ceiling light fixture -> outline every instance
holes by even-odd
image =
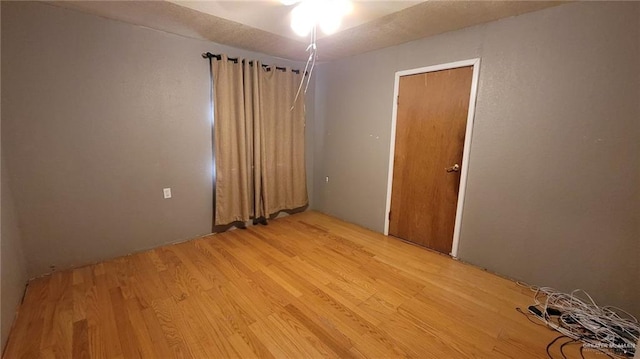
[[[353,11],[353,6],[350,0],[281,0],[282,4],[289,6],[298,3],[291,12],[291,29],[299,36],[310,36],[310,43],[306,50],[309,54],[308,58],[291,110],[293,109],[303,87],[305,94],[309,86],[317,58],[317,30],[318,26],[327,35],[333,34],[339,29],[343,17]]]
[[[347,15],[353,11],[353,5],[350,0],[303,0],[299,1],[285,0],[281,0],[282,4],[289,5],[297,4],[291,13],[291,29],[299,36],[308,36],[314,27],[319,27],[327,35],[335,33],[339,28],[342,22],[343,17]]]

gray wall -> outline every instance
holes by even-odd
[[[23,295],[27,280],[26,264],[22,248],[21,235],[16,221],[11,190],[6,176],[2,176],[5,172],[4,153],[1,153],[0,178],[1,176],[0,193],[0,204],[1,208],[0,223],[0,336],[0,350],[4,347],[16,313],[16,309]]]
[[[206,42],[186,38],[56,7],[42,3],[2,2],[2,144],[7,162],[7,173],[12,184],[17,217],[19,221],[30,276],[46,273],[52,265],[63,268],[87,263],[210,233],[212,212],[211,167],[211,143],[208,63],[199,54],[208,51],[262,60],[266,63],[300,67],[300,64]],[[172,187],[173,199],[163,200],[162,187]]]
[[[479,89],[459,252],[461,259],[507,276],[566,291],[582,287],[604,304],[617,305],[640,315],[639,266],[640,109],[638,105],[640,96],[640,3],[574,3],[436,36],[326,64],[319,71],[316,93],[315,208],[378,231],[383,231],[387,181],[394,75],[396,71],[479,57],[481,61]]]
[[[25,259],[22,246],[20,229],[17,226],[12,195],[4,167],[4,157],[2,161],[1,206],[1,226],[0,287],[0,304],[1,308],[0,317],[0,335],[1,341],[0,348],[4,348],[11,326],[14,320],[16,311],[18,304],[22,298],[28,278]]]

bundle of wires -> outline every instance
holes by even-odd
[[[535,288],[535,308],[536,316],[551,328],[566,336],[583,342],[585,347],[628,357],[633,357],[640,334],[640,325],[634,316],[617,307],[607,306],[598,306],[590,295],[581,289],[576,289],[569,294],[560,292],[548,287]]]
[[[306,86],[304,86],[304,93],[306,94],[312,77],[316,62],[317,58],[317,26],[313,25],[310,35],[310,43],[306,50],[309,54],[301,80],[293,103],[290,109],[292,111],[298,99],[303,86],[306,80]]]

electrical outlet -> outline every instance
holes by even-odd
[[[329,176],[326,176],[325,178],[325,182],[328,183],[329,181]]]
[[[164,188],[163,191],[164,199],[168,199],[172,197],[171,190],[171,188]]]

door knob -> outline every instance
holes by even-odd
[[[446,168],[446,172],[459,172],[460,168],[461,167],[457,164],[453,165],[452,167]]]

